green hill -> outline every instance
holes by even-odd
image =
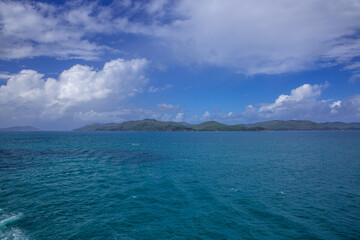
[[[129,121],[117,124],[112,123],[106,124],[94,124],[85,126],[74,130],[75,131],[260,131],[265,129],[259,127],[253,127],[249,128],[242,125],[228,125],[224,124],[214,121],[210,121],[199,124],[188,124],[173,122],[164,122],[151,119],[145,119],[143,120],[133,121]]]
[[[109,129],[118,124],[112,123],[104,124],[96,123],[94,124],[88,125],[81,127],[77,129],[72,130],[74,131],[109,131]]]
[[[4,128],[0,128],[0,131],[41,131],[40,129],[30,126],[11,126],[13,127]]]
[[[351,123],[335,122],[317,123],[306,120],[290,120],[284,121],[280,120],[266,121],[243,125],[238,124],[236,125],[229,125],[213,121],[209,121],[198,124],[194,124],[173,122],[165,122],[152,119],[143,119],[145,120],[129,121],[117,124],[116,123],[100,124],[94,124],[85,126],[74,130],[75,131],[262,131],[269,130],[273,131],[290,130],[360,130],[360,123]]]
[[[255,131],[264,130],[263,128],[259,127],[253,127],[249,128],[244,126],[245,125],[228,125],[224,124],[214,121],[209,121],[199,124],[191,125],[191,127],[197,131]]]
[[[324,122],[326,123],[321,123],[321,125],[329,127],[337,128],[343,130],[360,130],[360,123],[352,123],[336,122]]]
[[[289,120],[285,121],[277,120],[272,120],[274,121],[269,121],[259,122],[251,124],[245,125],[248,127],[261,127],[265,129],[272,130],[336,130],[337,128],[329,126],[324,125],[307,120]]]
[[[142,120],[134,121],[129,121],[117,124],[106,124],[102,125],[100,124],[96,124],[90,125],[73,130],[76,131],[194,131],[194,129],[175,122],[164,122],[151,119],[146,119]]]

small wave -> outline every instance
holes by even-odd
[[[12,227],[11,224],[12,224],[19,220],[23,217],[23,216],[22,212],[18,214],[14,215],[6,215],[4,214],[0,216],[0,239],[3,240],[27,240],[28,238],[20,229],[16,227]],[[2,208],[1,210],[0,208],[0,213],[3,212]]]
[[[229,191],[232,192],[238,192],[240,190],[236,188],[230,188]]]
[[[8,225],[17,221],[22,218],[22,214],[20,212],[20,214],[9,216],[8,216],[4,219],[0,221],[0,229],[2,229],[6,227]]]

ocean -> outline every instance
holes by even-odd
[[[360,131],[284,131],[280,132],[16,132],[0,133],[0,239],[47,239],[222,239],[360,239]]]

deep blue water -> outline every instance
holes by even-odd
[[[185,133],[169,132],[64,132],[0,133],[0,239],[218,239],[360,239],[360,131],[292,131],[288,132],[192,132]]]

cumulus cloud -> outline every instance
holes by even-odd
[[[157,106],[159,110],[164,111],[170,111],[177,110],[179,109],[179,105],[175,105],[162,103],[163,104],[158,104]]]
[[[0,105],[2,110],[0,115],[1,121],[11,121],[11,119],[57,119],[93,105],[103,101],[104,105],[118,103],[122,100],[138,93],[142,91],[142,87],[146,84],[145,70],[149,62],[144,59],[135,59],[127,61],[122,59],[117,59],[106,63],[102,69],[97,71],[91,67],[83,65],[76,65],[64,71],[59,75],[58,79],[50,78],[45,79],[44,75],[32,70],[22,70],[21,72],[10,77],[6,84],[0,87]]]
[[[340,101],[336,101],[329,105],[329,106],[331,109],[330,113],[335,114],[339,111],[336,111],[341,108],[341,101],[339,100]]]
[[[287,112],[290,110],[297,111],[298,108],[307,109],[317,103],[317,98],[321,95],[321,91],[322,85],[315,85],[305,84],[292,90],[290,95],[282,94],[276,99],[274,103],[268,104],[264,104],[260,107],[259,112],[265,116],[269,115],[273,116],[277,114],[281,115],[284,111]]]
[[[238,114],[238,117],[248,121],[256,119],[257,120],[282,119],[286,120],[291,119],[296,119],[320,121],[360,121],[360,95],[356,95],[342,100],[324,100],[320,99],[322,91],[329,85],[326,83],[322,85],[316,85],[305,84],[295,89],[293,89],[289,95],[285,94],[281,94],[273,103],[266,103],[260,104],[260,107],[254,107],[253,105],[249,105],[244,112]]]
[[[202,114],[202,118],[204,118],[205,119],[210,117],[210,112],[209,111],[205,111],[203,115]]]
[[[191,122],[198,122],[212,120],[231,124],[252,123],[257,121],[278,120],[310,120],[318,122],[336,121],[353,122],[360,122],[360,95],[356,95],[339,100],[329,99],[322,99],[321,94],[326,88],[330,87],[328,83],[325,83],[320,85],[314,84],[315,85],[305,84],[292,90],[291,90],[289,94],[282,94],[275,99],[273,103],[256,103],[246,106],[245,110],[240,112],[218,112],[210,114],[207,110],[202,116],[189,116],[184,120]]]
[[[336,112],[333,112],[335,116],[334,115],[333,119],[337,119],[345,121],[355,121],[359,122],[360,120],[360,94],[358,95],[357,95],[346,98],[338,104],[335,105],[336,109]]]

